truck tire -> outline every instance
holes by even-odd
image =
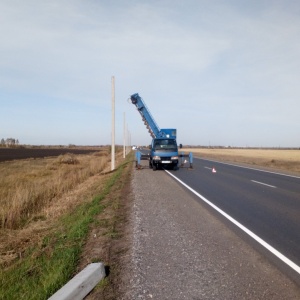
[[[153,165],[153,171],[156,171],[157,169],[157,167],[154,163]]]

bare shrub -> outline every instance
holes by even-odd
[[[78,159],[74,154],[70,153],[65,153],[67,154],[60,155],[57,160],[59,164],[79,164],[79,160]]]

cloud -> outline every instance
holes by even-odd
[[[237,123],[240,128],[252,122],[253,132],[257,132],[260,126],[275,127],[279,124],[287,131],[291,128],[300,129],[296,121],[299,104],[300,88],[297,81],[300,74],[300,43],[298,37],[300,32],[299,5],[292,1],[253,1],[241,5],[239,1],[196,2],[192,1],[115,1],[111,2],[78,0],[72,1],[3,0],[0,4],[0,40],[0,81],[1,95],[7,99],[29,103],[33,101],[55,107],[59,102],[80,104],[96,108],[109,114],[110,110],[111,76],[115,74],[118,115],[126,111],[138,138],[144,141],[148,139],[147,133],[133,107],[129,107],[126,100],[131,93],[140,92],[161,127],[176,127],[177,120],[182,121],[178,125],[185,134],[186,143],[192,143],[194,137],[189,127],[192,115],[198,127],[205,128],[205,124],[212,124],[205,132],[215,132],[217,138],[218,126],[222,127],[222,132],[228,132],[228,139],[240,141],[242,136],[232,129]],[[106,132],[110,132],[109,125],[102,124]],[[220,133],[219,138],[222,142],[227,137]],[[217,119],[220,123],[211,123],[211,119]],[[273,135],[273,140],[277,142],[278,136]]]

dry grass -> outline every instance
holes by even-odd
[[[15,229],[22,226],[35,217],[44,208],[50,205],[54,199],[69,191],[89,177],[103,171],[108,163],[108,153],[107,150],[103,156],[102,152],[88,155],[79,155],[67,154],[54,158],[19,160],[8,162],[0,163],[0,228],[6,228]]]
[[[275,169],[282,170],[294,173],[300,173],[300,150],[290,150],[268,149],[205,149],[185,148],[184,151],[189,152],[193,152],[194,156],[199,157],[224,161],[235,162],[242,163],[270,168]]]
[[[116,171],[110,172],[109,149],[103,158],[106,158],[106,162],[101,172],[93,174],[95,165],[95,156],[83,155],[60,158],[48,163],[43,167],[48,171],[57,171],[61,168],[72,167],[71,172],[83,170],[83,165],[87,166],[86,172],[89,176],[65,192],[55,197],[46,205],[15,229],[0,228],[0,299],[47,299],[76,273],[89,262],[95,262],[102,261],[106,263],[111,262],[102,259],[111,256],[113,240],[120,237],[116,224],[123,222],[119,217],[118,207],[121,208],[120,195],[124,195],[123,188],[130,178],[132,154],[123,159],[121,150],[116,152]],[[90,229],[103,227],[104,231],[97,232],[97,243],[95,239],[95,234],[91,232],[91,238],[94,243],[89,248],[85,248]],[[95,255],[94,246],[101,249],[101,256]],[[102,158],[96,155],[96,160]],[[82,265],[78,264],[82,259]],[[53,177],[49,178],[56,182]],[[105,239],[109,235],[110,239]]]
[[[0,266],[9,266],[18,258],[22,257],[26,250],[33,245],[37,245],[41,243],[44,236],[48,234],[52,231],[56,231],[56,220],[63,215],[72,213],[76,206],[90,201],[97,195],[101,193],[103,186],[110,175],[110,156],[109,149],[105,149],[100,152],[96,152],[92,154],[76,155],[68,154],[55,158],[50,158],[23,160],[0,163],[0,256]],[[120,164],[123,160],[121,151],[116,151],[116,166]]]

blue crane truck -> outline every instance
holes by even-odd
[[[149,162],[149,167],[153,169],[154,171],[161,167],[174,169],[175,171],[178,167],[179,159],[178,148],[176,140],[176,129],[160,129],[155,121],[146,105],[137,92],[130,97],[131,102],[135,105],[142,118],[142,119],[152,138],[152,142],[150,147]]]

